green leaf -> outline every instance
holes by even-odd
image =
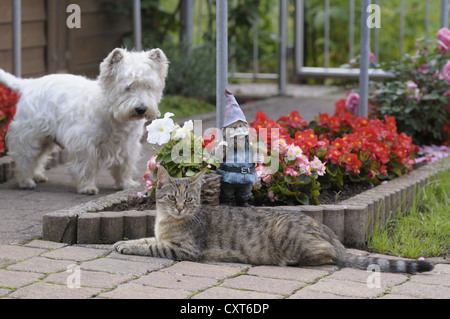
[[[304,193],[302,193],[295,196],[295,197],[297,201],[303,205],[309,205],[309,197]]]

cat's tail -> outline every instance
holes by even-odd
[[[428,262],[420,260],[413,261],[397,260],[392,260],[383,258],[373,257],[359,256],[344,252],[340,257],[337,262],[338,266],[365,270],[385,272],[400,273],[406,273],[413,274],[430,271],[434,269],[434,265]]]

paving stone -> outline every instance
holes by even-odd
[[[418,299],[416,298],[411,296],[395,294],[390,293],[388,294],[387,294],[376,299]]]
[[[411,282],[417,282],[425,284],[430,284],[439,285],[443,286],[450,287],[450,274],[446,273],[442,274],[423,273],[423,274],[413,276],[411,279]]]
[[[31,283],[39,279],[44,275],[36,273],[29,273],[6,270],[0,269],[0,287],[5,287],[18,288]]]
[[[412,281],[410,281],[402,285],[391,288],[391,293],[396,294],[404,295],[421,298],[444,299],[450,299],[450,287],[446,287],[437,285],[424,284]]]
[[[225,280],[220,286],[240,289],[244,289],[276,294],[283,295],[291,294],[297,289],[305,285],[305,283],[295,281],[291,281],[279,279],[268,278],[255,276],[246,275],[242,275],[237,277]]]
[[[20,288],[8,296],[13,298],[36,299],[84,299],[92,297],[103,290],[100,288],[70,288],[65,285],[52,284],[43,282],[38,282],[26,287]]]
[[[163,288],[158,288],[147,286],[131,283],[121,285],[113,290],[99,295],[100,298],[125,299],[183,299],[188,297],[192,292],[183,290],[179,290]]]
[[[73,265],[75,261],[65,260],[57,260],[41,257],[34,257],[13,265],[11,265],[6,269],[14,270],[30,272],[45,273],[51,273],[66,270],[69,265]]]
[[[138,284],[149,286],[176,289],[184,290],[189,291],[196,291],[200,290],[205,289],[213,285],[218,283],[218,280],[212,278],[202,277],[196,277],[180,274],[157,271],[144,276],[142,276],[138,279],[133,281],[133,283]]]
[[[314,291],[301,289],[291,296],[286,299],[353,299],[354,297],[336,295],[336,294],[317,292]]]
[[[126,255],[115,252],[110,253],[107,258],[120,259],[120,260],[133,261],[146,263],[150,263],[155,265],[159,268],[163,268],[168,266],[176,262],[170,259],[154,257],[143,256],[131,255]]]
[[[5,259],[9,260],[18,261],[26,259],[37,256],[47,251],[48,250],[20,246],[10,245],[0,245],[0,259]]]
[[[450,264],[437,264],[434,269],[431,273],[448,274],[450,274]]]
[[[90,260],[104,256],[110,252],[108,250],[104,250],[85,248],[79,247],[70,246],[48,252],[41,256],[54,259],[61,259],[77,261],[85,261]]]
[[[222,287],[213,287],[193,296],[192,299],[242,299],[246,300],[255,299],[279,299],[283,297],[282,295],[252,291],[234,289]]]
[[[111,288],[112,288],[135,277],[130,275],[112,274],[104,272],[89,271],[85,270],[80,270],[80,285],[83,287]],[[42,281],[62,284],[66,284],[68,278],[71,274],[71,272],[62,272],[58,273],[51,274]]]
[[[335,294],[345,296],[361,298],[373,298],[385,292],[385,290],[381,288],[369,288],[366,284],[357,282],[343,281],[325,278],[312,285],[304,288],[301,290],[318,292]]]
[[[221,279],[235,275],[241,272],[241,270],[235,267],[223,266],[208,264],[203,264],[185,261],[176,264],[172,266],[162,270],[162,271],[172,273],[181,274],[199,277],[207,277],[217,279]]]
[[[142,275],[147,273],[150,271],[161,268],[160,265],[149,263],[139,262],[135,262],[122,260],[109,258],[102,258],[94,260],[85,262],[83,262],[80,264],[81,269],[106,272],[111,273],[123,274],[128,275]]]
[[[54,249],[58,249],[67,246],[67,244],[54,242],[41,240],[34,240],[24,245],[26,247],[38,248],[51,250]]]
[[[265,277],[273,278],[294,280],[303,282],[307,283],[312,282],[319,278],[328,274],[330,272],[326,271],[302,268],[292,267],[261,266],[258,266],[256,267],[252,267],[247,273],[250,275],[255,275]]]
[[[361,283],[366,284],[368,280],[373,284],[369,277],[375,273],[362,270],[353,269],[347,268],[346,268],[334,273],[325,279],[330,279],[344,281],[352,281]],[[382,289],[386,290],[387,288],[407,281],[408,277],[406,274],[388,273],[379,273],[379,283]]]
[[[0,297],[4,297],[12,291],[8,289],[1,288],[0,291]]]

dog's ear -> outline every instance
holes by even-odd
[[[163,78],[166,78],[168,73],[169,62],[165,54],[161,49],[157,48],[149,51],[149,58],[155,62],[159,66],[161,74]]]
[[[123,58],[123,50],[118,48],[114,50],[113,50],[110,55],[109,54],[108,60],[110,64],[111,65],[115,65],[119,63]]]

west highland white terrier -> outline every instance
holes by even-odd
[[[36,188],[36,182],[44,182],[48,180],[44,174],[45,166],[50,154],[57,145],[64,148],[68,155],[67,166],[76,183],[78,193],[97,195],[96,178],[101,167],[108,167],[119,188],[128,189],[139,185],[133,178],[136,164],[140,157],[141,145],[140,141],[144,130],[145,122],[153,120],[159,116],[158,105],[161,100],[168,71],[168,60],[162,50],[156,49],[144,52],[129,52],[124,49],[114,49],[100,65],[100,74],[97,80],[91,80],[81,76],[65,74],[54,74],[35,79],[20,79],[0,69],[0,82],[19,93],[20,97],[16,114],[9,127],[6,140],[8,149],[16,164],[15,175],[20,188],[31,189]]]

